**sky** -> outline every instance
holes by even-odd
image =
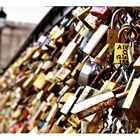
[[[40,22],[40,20],[44,17],[51,7],[3,7],[5,12],[7,15],[6,20],[14,21],[19,22],[34,23],[36,24]]]

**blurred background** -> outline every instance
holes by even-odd
[[[24,42],[28,37],[30,34],[41,20],[48,12],[51,8],[52,7],[0,7],[0,71],[4,69],[15,55],[18,51]]]

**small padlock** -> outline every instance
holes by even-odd
[[[64,126],[62,125],[66,119],[64,115],[61,115],[58,119],[53,125],[49,131],[49,133],[62,133],[66,130],[62,127]]]
[[[70,70],[64,67],[60,67],[62,68],[55,74],[55,77],[61,80],[62,81],[70,74]]]
[[[80,35],[79,34],[78,32],[77,34],[73,40],[71,40],[73,41],[69,43],[67,47],[66,47],[64,51],[57,61],[57,63],[63,65],[68,66],[72,59],[76,50],[78,40]]]
[[[84,24],[85,22],[89,25],[87,26],[90,27],[92,29],[96,29],[96,23],[98,18],[95,16],[94,16],[90,13],[85,17],[84,22],[85,20]]]
[[[78,128],[81,122],[77,116],[76,114],[70,114],[72,115],[68,118],[67,122],[68,120],[68,124],[69,122],[74,128]]]
[[[33,84],[36,88],[41,89],[45,86],[46,82],[45,77],[45,75],[42,71],[38,76],[34,83]]]
[[[95,7],[96,6],[92,7],[92,9],[90,11],[93,15],[99,17],[97,18],[107,19],[110,14],[110,11],[108,7],[102,6],[97,6]]]
[[[74,95],[74,93],[71,93],[64,105],[61,109],[60,112],[62,112],[64,114],[68,114],[68,112],[70,112],[74,104],[77,100],[79,96],[83,90],[83,87],[79,87],[76,91]]]

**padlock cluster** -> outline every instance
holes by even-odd
[[[0,78],[0,132],[3,133],[65,133],[140,133],[140,58],[140,24],[139,8],[127,7],[75,7],[69,16],[64,17],[62,21],[57,25],[56,25],[45,35],[41,35],[37,42],[33,42],[5,72]]]

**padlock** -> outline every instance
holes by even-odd
[[[114,50],[115,48],[114,53],[114,63],[117,64],[128,64],[128,57],[127,53],[128,43],[115,43],[115,45]]]
[[[83,25],[80,30],[79,33],[80,34],[83,39],[90,30],[87,26]]]
[[[90,13],[85,17],[84,22],[85,20],[84,24],[86,22],[88,24],[88,28],[90,26],[91,29],[96,29],[96,23],[98,18],[95,16],[94,16]]]
[[[89,123],[87,129],[87,133],[98,133],[103,126],[103,119],[102,121],[103,115],[103,111],[98,111],[100,112],[95,113],[92,119]],[[99,129],[99,130],[98,131],[98,129]]]
[[[78,128],[79,127],[81,122],[77,116],[76,114],[71,114],[71,116],[67,119],[68,123],[70,123],[74,128]]]
[[[23,76],[16,81],[16,83],[18,86],[22,86],[25,81],[26,79],[27,81],[27,76],[23,75],[25,76]]]
[[[34,74],[31,74],[26,80],[23,84],[22,86],[23,88],[27,88],[30,87],[35,76]]]
[[[7,92],[5,97],[4,95],[4,97],[1,101],[0,105],[0,109],[1,111],[6,104],[10,96],[10,92],[8,92]]]
[[[60,29],[57,30],[57,31],[53,36],[52,38],[51,36],[52,40],[56,40],[54,41],[58,40],[67,33],[67,30],[68,28],[74,20],[74,18],[73,18],[70,20],[69,21],[66,25],[62,25],[62,23]]]
[[[127,92],[121,94],[117,94],[115,97],[112,91],[106,91],[106,93],[97,95],[97,96],[92,97],[78,103],[74,105],[73,111],[77,114],[80,119],[84,118],[88,116],[104,109],[110,108],[111,107],[116,103],[117,99],[119,99],[125,97],[127,94]]]
[[[86,85],[90,84],[92,78],[94,78],[100,70],[100,65],[91,61],[87,61],[89,62],[86,62],[81,70],[79,75],[78,82],[82,85],[86,86]],[[96,63],[96,60],[95,61]]]
[[[47,115],[46,122],[48,126],[52,125],[53,120],[59,108],[58,109],[58,104],[56,102],[51,109],[48,116]]]
[[[66,84],[61,90],[60,92],[59,90],[59,95],[61,95],[61,96],[65,94],[76,82],[74,78],[71,78],[65,82]]]
[[[64,115],[61,115],[58,119],[53,125],[49,131],[49,133],[62,133],[66,130],[63,128],[63,125],[66,119]]]
[[[62,96],[60,100],[58,101],[61,103],[65,103],[66,102],[68,98],[72,93],[67,92],[63,95],[60,96]]]
[[[103,48],[97,55],[95,58],[96,59],[103,62],[104,60],[105,62],[106,58],[110,58],[110,57],[112,54],[113,48],[110,44],[106,44]]]
[[[36,80],[35,80],[33,84],[36,88],[41,89],[45,86],[46,82],[45,77],[45,75],[42,71],[38,76]]]
[[[121,99],[116,103],[112,112],[112,116],[114,116],[118,118],[122,118],[124,115],[122,108],[123,102],[124,104],[124,99],[123,98]],[[130,89],[133,79],[133,78],[135,74],[135,70],[134,68],[129,78],[129,81],[128,81],[126,86],[125,87],[124,92],[128,91]],[[127,120],[125,118],[127,117],[123,118],[123,119]],[[119,113],[118,111],[119,109]]]
[[[61,112],[64,114],[68,114],[68,112],[70,112],[74,104],[77,100],[79,96],[83,90],[83,87],[79,87],[76,91],[75,94],[73,93],[72,92],[63,106],[60,111]]]
[[[111,75],[110,79],[105,81],[101,88],[99,92],[102,92],[106,90],[113,90],[115,86],[119,83],[122,78],[122,77],[123,76],[121,72],[119,76],[115,81],[115,75],[117,74],[117,70]],[[113,78],[113,82],[112,80]]]
[[[72,11],[72,15],[76,17],[78,17],[79,14],[83,12],[83,8],[82,7],[78,7]]]
[[[113,44],[117,42],[117,38],[120,26],[118,28],[117,25],[118,21],[116,21],[118,16],[121,12],[121,11],[125,11],[126,10],[119,8],[121,9],[116,10],[113,14],[111,21],[110,29],[108,29],[107,36],[107,43],[109,44]]]
[[[31,123],[35,122],[36,118],[38,118],[42,109],[46,104],[46,102],[39,103],[39,106],[37,106],[38,111],[37,109],[37,111],[35,110],[34,114],[32,116],[29,121],[29,123],[31,126],[31,128],[33,124]]]
[[[83,101],[83,100],[92,96],[94,96],[98,95],[99,92],[100,91],[89,86],[86,86],[79,97],[76,103]],[[72,110],[71,111],[72,113]]]
[[[38,49],[38,46],[32,48],[30,47],[28,48],[23,58],[23,61],[25,61],[31,58],[33,53]],[[22,63],[22,62],[21,61],[21,63]]]
[[[128,61],[127,50],[129,47],[122,46],[125,45],[127,46],[127,44],[118,44],[118,46],[115,42],[115,46],[114,59],[114,63],[119,63],[118,61],[120,61],[120,63],[125,63],[125,64],[129,63],[126,61]],[[133,39],[137,34],[137,31],[134,29],[132,27],[132,30],[130,25],[128,26],[125,27],[125,26],[121,28],[119,32],[118,33],[118,41],[121,42],[122,38],[121,40],[123,32],[127,31],[128,29],[128,34],[130,31],[130,35],[128,35],[127,39],[124,41],[130,40],[131,41],[130,37],[128,36],[134,35]],[[131,52],[133,57],[134,57],[133,52],[135,51],[132,51],[134,47],[134,42],[132,42]],[[116,56],[116,61],[115,59]],[[122,52],[121,50],[122,48]],[[129,56],[130,58],[130,55]]]
[[[86,46],[84,47],[83,52],[84,52],[89,55],[89,53],[90,55],[95,48],[96,50],[96,46],[99,42],[106,32],[108,28],[108,26],[106,25],[101,24],[99,27],[92,36]]]
[[[89,60],[89,56],[85,56],[85,58],[83,58],[82,62],[79,62],[75,68],[71,73],[72,77],[76,79],[78,79],[79,75],[80,72],[85,63]]]
[[[114,63],[117,64],[128,64],[128,54],[127,56],[128,43],[115,43],[114,50]],[[118,42],[121,42],[121,39],[120,39],[123,32],[124,30],[125,32],[125,28],[121,29],[118,33]]]
[[[60,48],[56,47],[48,58],[46,62],[44,62],[44,65],[43,63],[42,68],[45,72],[46,73],[47,73],[49,69],[53,67],[54,65],[53,59],[58,51],[58,49]]]
[[[70,134],[68,133],[72,134],[77,133],[76,129],[75,129],[71,126],[67,128],[64,132],[64,134]]]
[[[70,74],[70,70],[64,67],[60,67],[62,68],[55,74],[55,77],[61,80],[62,81]]]
[[[79,48],[81,49],[79,50],[83,50],[86,45],[88,42],[92,34],[92,32],[90,31],[88,31],[85,36],[81,43]]]
[[[84,20],[84,19],[88,13],[90,11],[91,7],[83,8],[79,7],[77,8],[73,11],[73,15],[77,18],[83,22]]]
[[[75,54],[76,48],[78,44],[77,44],[79,41],[78,42],[80,34],[78,32],[77,35],[75,37],[68,45],[65,49],[64,51],[57,61],[57,63],[63,65],[68,66],[72,59],[74,54]]]
[[[97,18],[107,19],[109,17],[110,13],[110,11],[108,7],[102,6],[97,6],[95,7],[96,6],[92,7],[92,9],[90,11],[93,15],[99,17]]]
[[[88,125],[89,123],[87,121],[83,120],[81,122],[81,133],[87,133]]]
[[[140,86],[140,81],[137,77],[137,79],[135,78],[132,83],[132,86],[131,86],[127,96],[124,102],[122,107],[128,119],[134,128],[138,127],[139,129],[140,125],[140,121],[139,116],[140,112],[139,107],[139,98],[140,94],[139,96]]]

